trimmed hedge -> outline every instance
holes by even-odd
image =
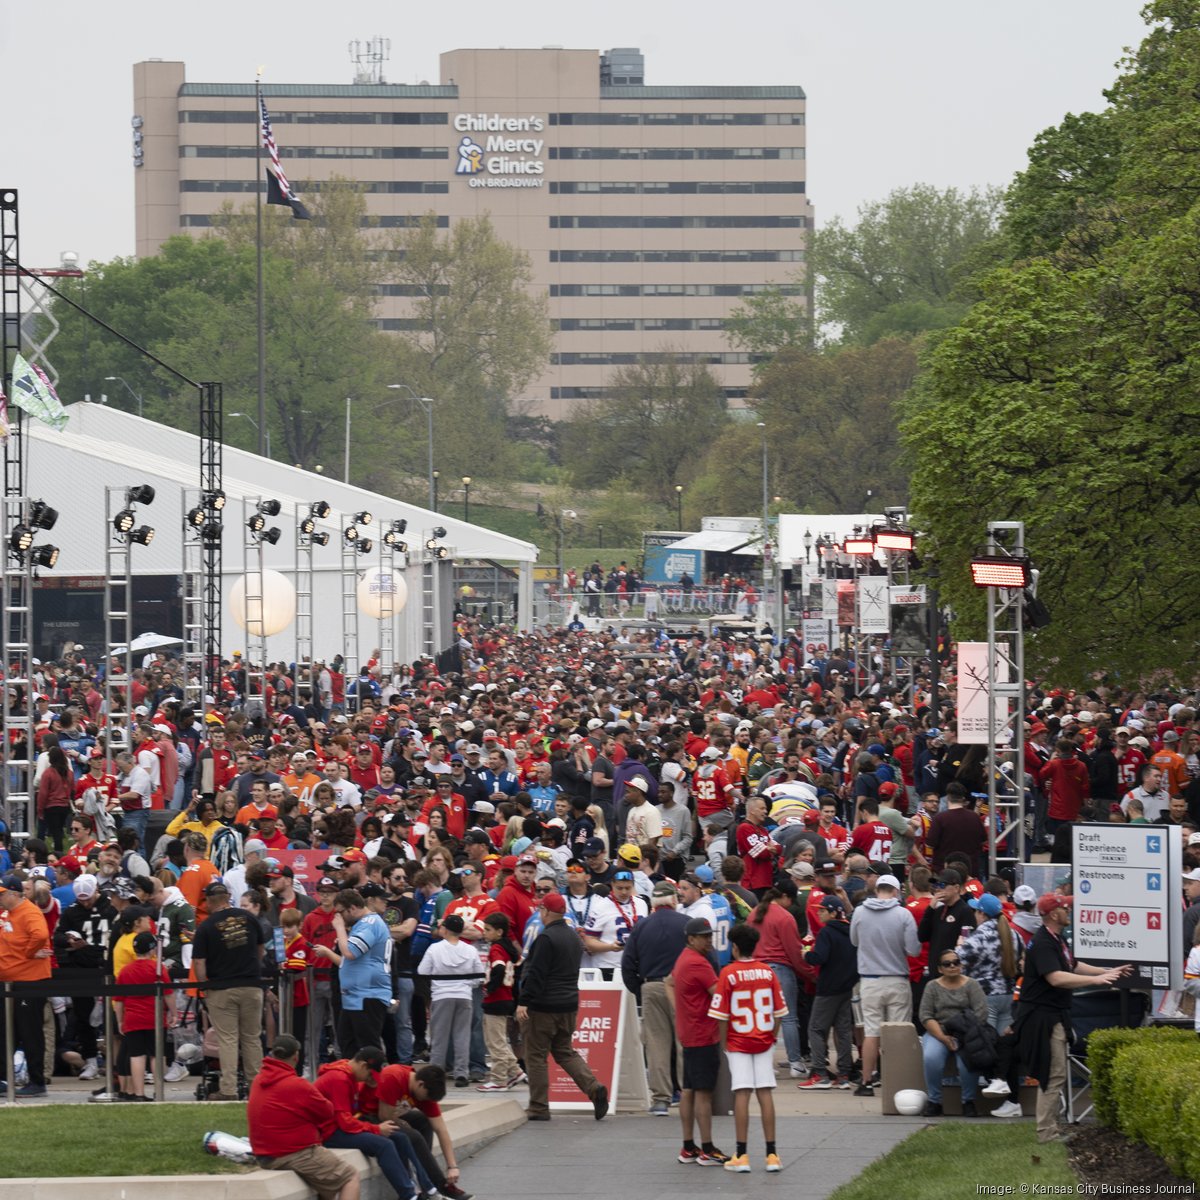
[[[1200,1040],[1194,1032],[1176,1029],[1136,1028],[1098,1030],[1089,1037],[1088,1063],[1092,1073],[1093,1098],[1098,1119],[1158,1153],[1175,1173],[1200,1180],[1200,1062]]]

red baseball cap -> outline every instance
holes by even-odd
[[[1037,914],[1043,917],[1060,908],[1071,908],[1073,901],[1073,895],[1046,894],[1039,898],[1036,905]]]
[[[343,852],[341,856],[344,862],[367,862],[368,858],[362,850],[356,847],[351,847]]]

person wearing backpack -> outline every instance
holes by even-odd
[[[484,918],[482,926],[489,948],[483,994],[484,1036],[491,1067],[489,1077],[475,1089],[482,1092],[508,1091],[525,1079],[512,1050],[508,1036],[508,1023],[515,1011],[519,987],[518,966],[520,950],[510,937],[510,923],[507,914],[494,911]]]
[[[117,833],[117,843],[122,853],[120,861],[119,876],[123,878],[132,878],[136,876],[149,876],[151,872],[149,863],[138,851],[139,840],[137,831],[130,826],[123,826]]]

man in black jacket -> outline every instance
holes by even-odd
[[[75,902],[64,909],[55,931],[53,944],[58,964],[54,977],[74,980],[93,979],[98,986],[102,982],[110,932],[116,923],[117,913],[107,896],[99,892],[95,875],[82,874],[74,882]],[[71,1001],[71,1013],[67,1028],[68,1040],[76,1041],[85,1063],[80,1078],[90,1080],[99,1077],[97,1028],[90,1022],[96,999],[89,995],[75,995]]]
[[[963,879],[960,872],[951,867],[942,871],[934,885],[934,899],[924,913],[918,926],[918,935],[921,941],[928,944],[928,963],[927,974],[930,979],[936,977],[938,961],[943,951],[955,948],[964,932],[972,932],[975,927],[974,913],[963,894]]]
[[[529,1121],[550,1121],[548,1058],[550,1054],[592,1103],[596,1120],[602,1119],[608,1111],[608,1090],[598,1082],[572,1044],[579,1002],[578,977],[583,946],[575,929],[564,922],[565,901],[561,893],[553,892],[544,896],[539,910],[544,928],[533,942],[523,968],[520,991],[521,1003],[514,1014],[523,1027],[525,1066],[530,1088]]]

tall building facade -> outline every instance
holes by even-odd
[[[444,227],[466,217],[489,214],[500,237],[522,248],[531,259],[535,287],[546,290],[556,334],[551,364],[520,399],[555,419],[611,386],[613,371],[642,357],[670,353],[707,364],[735,406],[745,396],[752,368],[747,354],[726,342],[724,323],[731,310],[768,285],[805,297],[805,249],[813,218],[805,181],[805,94],[800,86],[646,86],[641,52],[551,49],[458,49],[441,55],[439,84],[265,84],[263,88],[285,170],[302,198],[335,174],[361,182],[369,210],[382,226],[402,226],[433,210]],[[183,63],[152,60],[134,66],[134,124],[142,136],[136,171],[136,253],[153,255],[165,239],[180,232],[203,233],[223,203],[248,201],[263,182],[257,170],[258,121],[252,84],[187,83]],[[404,296],[384,295],[377,313],[382,329],[403,329],[411,319]]]

